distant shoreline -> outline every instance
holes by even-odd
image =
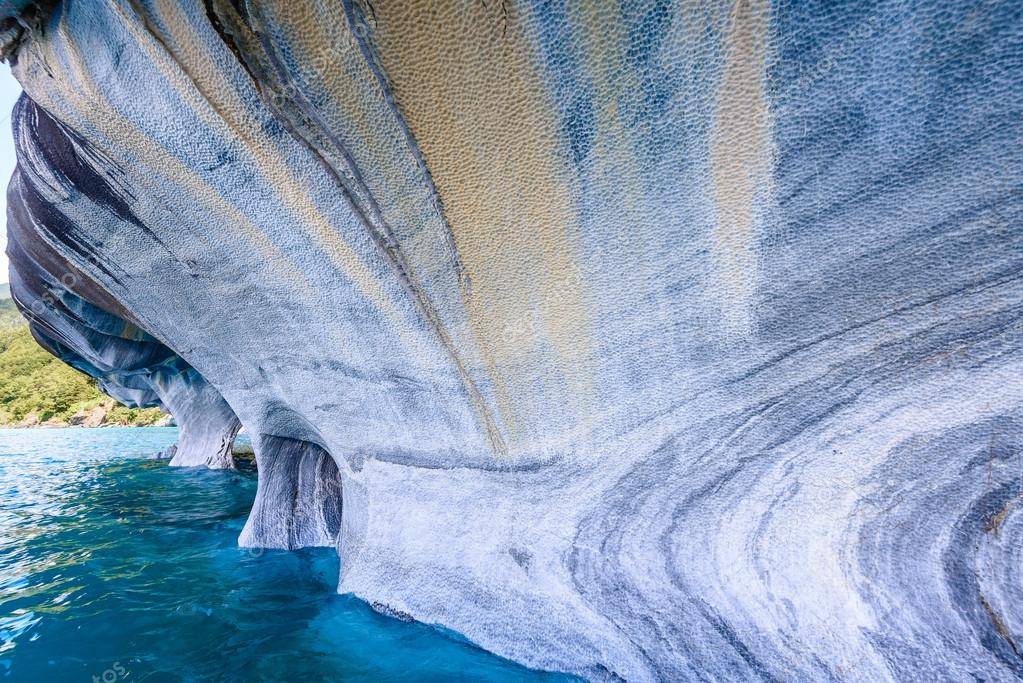
[[[38,430],[57,429],[94,429],[117,428],[177,428],[176,424],[124,424],[111,422],[92,426],[77,424],[73,425],[64,423],[60,424],[50,423],[45,423],[34,425],[12,424],[0,424],[0,429]]]
[[[39,346],[32,336],[26,322],[11,299],[0,297],[0,428],[10,429],[19,428],[33,429],[42,428],[122,426],[166,426],[171,418],[158,408],[130,408],[122,405],[100,391],[94,379],[74,369]]]

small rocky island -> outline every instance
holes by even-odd
[[[74,2],[0,1],[0,50],[26,91],[11,116],[19,163],[7,189],[11,292],[38,343],[124,405],[166,409],[181,427],[174,465],[231,467],[231,443],[242,424],[253,437],[259,489],[240,544],[265,548],[335,547],[341,559],[340,591],[357,595],[385,613],[451,628],[488,650],[535,667],[601,680],[1016,680],[1023,675],[1023,480],[1020,466],[1023,447],[1023,17],[1013,1],[610,3],[219,0]]]

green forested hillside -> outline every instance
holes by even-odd
[[[131,409],[117,404],[98,390],[93,379],[73,369],[49,354],[34,341],[25,322],[10,299],[0,299],[0,426],[33,426],[44,423],[49,425],[80,424],[95,426],[102,424],[142,425],[153,424],[165,416],[159,409]]]
[[[25,321],[16,309],[13,300],[2,296],[3,292],[0,292],[0,330],[6,330],[25,325]],[[0,287],[6,287],[9,285],[3,284]]]

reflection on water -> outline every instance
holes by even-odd
[[[405,623],[379,615],[359,600],[335,594],[338,558],[330,548],[291,552],[244,550],[235,545],[255,492],[256,473],[170,468],[165,462],[142,459],[176,441],[175,428],[106,428],[102,429],[0,430],[0,674],[13,680],[152,681],[201,680],[529,680],[548,677],[517,666],[425,625]]]

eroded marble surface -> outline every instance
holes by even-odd
[[[31,318],[38,338],[61,357],[100,378],[111,395],[206,417],[187,464],[199,464],[244,425],[252,435],[262,480],[242,544],[275,547],[336,544],[343,563],[339,586],[388,611],[455,629],[484,647],[530,665],[601,679],[1012,680],[1022,677],[1021,525],[1023,180],[1023,10],[1013,2],[677,3],[448,2],[110,0],[92,3],[4,3],[3,49],[27,93],[14,116],[20,163],[9,189],[13,292],[25,310],[48,294],[57,298]]]

